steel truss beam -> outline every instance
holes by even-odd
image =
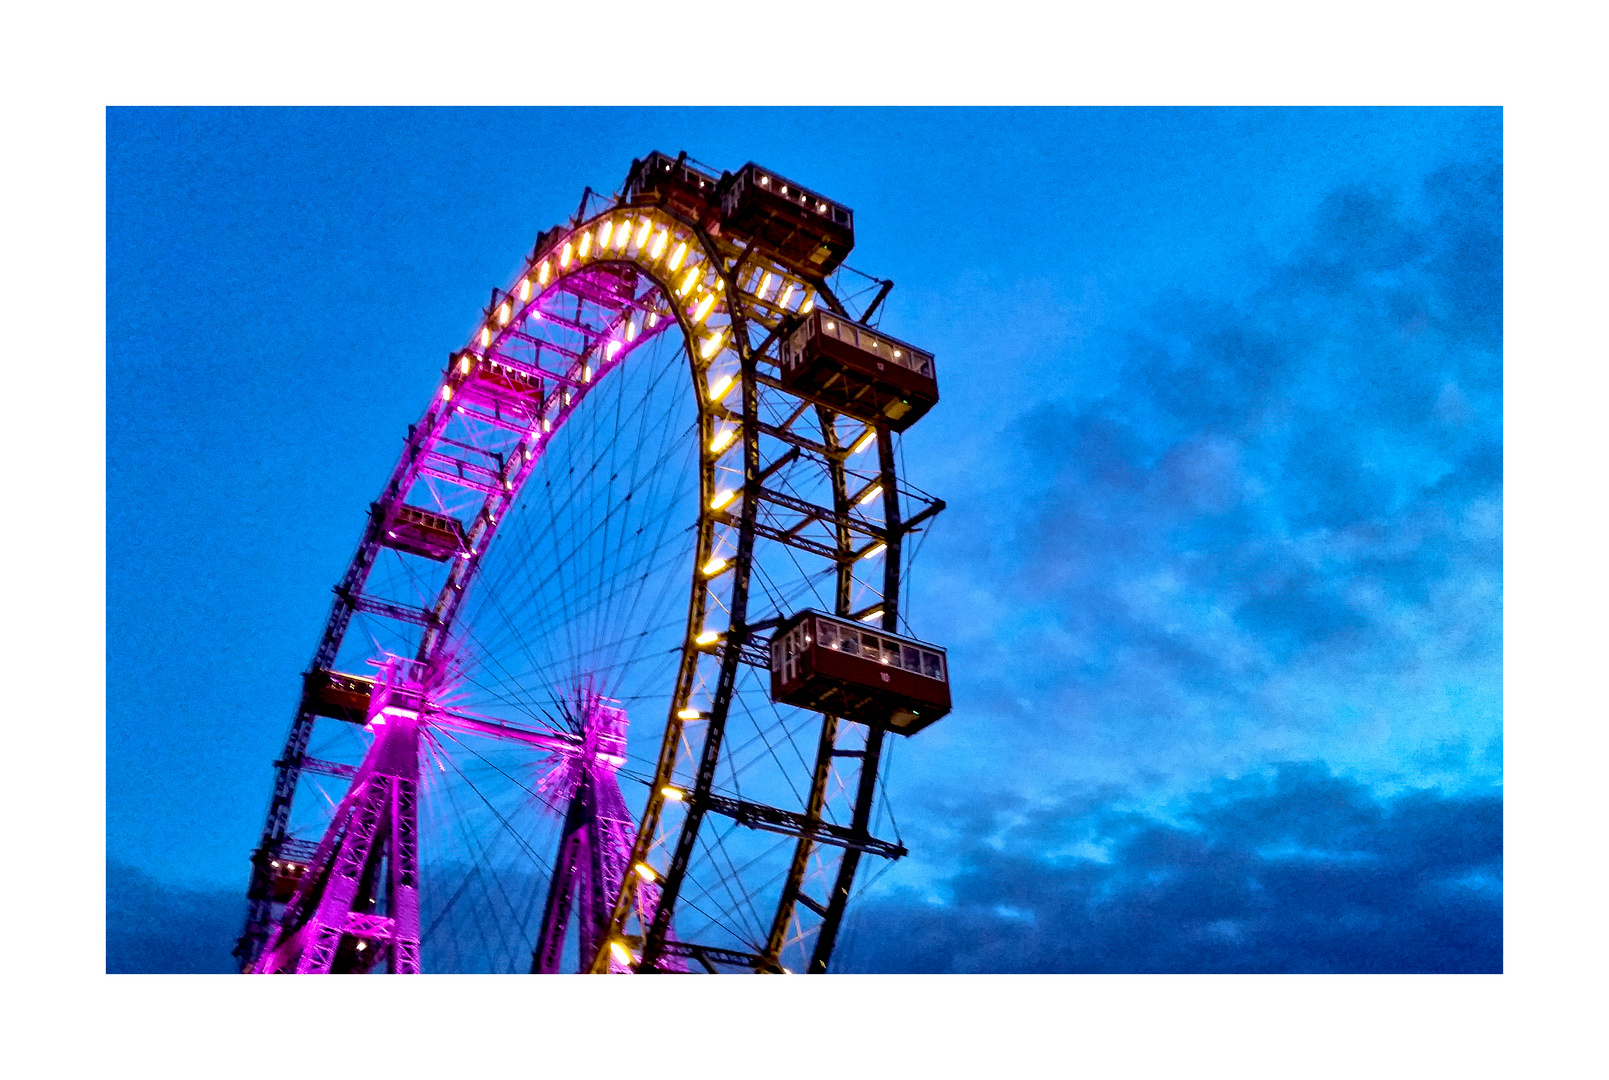
[[[799,813],[727,797],[712,793],[700,798],[705,807],[730,818],[741,826],[809,840],[814,842],[869,853],[890,859],[900,859],[909,853],[903,845],[856,834],[850,829]]]

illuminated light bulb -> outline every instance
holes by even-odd
[[[621,348],[623,344],[619,339],[612,339],[606,348],[606,355],[610,360],[616,355]]]
[[[545,286],[550,275],[550,265],[546,260],[540,264],[538,272],[538,285]]]
[[[783,195],[787,195],[789,188],[785,185],[781,187],[780,192]]]
[[[805,300],[801,305],[799,312],[801,314],[807,314],[814,308],[814,302],[813,297]]]
[[[717,575],[727,568],[729,562],[723,557],[717,556],[712,558],[703,566],[702,571],[706,577],[711,577]]]
[[[562,250],[560,258],[560,269],[567,268],[573,255],[573,249],[571,243],[567,241]]]
[[[367,947],[367,943],[364,941],[358,941],[355,947],[357,951],[364,951]]]
[[[697,267],[693,267],[688,270],[681,283],[678,290],[678,294],[682,296],[686,296],[699,276]]]
[[[885,544],[878,542],[859,556],[860,559],[866,559],[874,557],[882,553],[885,549]]]
[[[866,622],[870,622],[881,617],[883,613],[881,608],[877,608],[860,617],[859,621]]]
[[[651,328],[657,327],[659,319],[659,313],[656,311],[650,313],[647,325]]]
[[[770,182],[769,177],[761,174],[758,181],[761,187],[762,186],[768,187]]]
[[[849,451],[851,455],[856,454],[862,451],[874,441],[876,433],[875,429],[868,427],[864,434],[859,438]]]
[[[720,639],[720,634],[712,630],[707,630],[699,634],[695,639],[695,644],[702,646],[711,644]]]
[[[702,714],[699,710],[692,708],[683,708],[677,712],[678,718],[685,720],[694,720],[702,718]]]
[[[589,254],[591,247],[592,235],[590,232],[582,233],[577,252],[578,258],[586,258]]]
[[[610,944],[611,953],[618,962],[624,965],[629,965],[632,961],[632,956],[629,950],[619,940],[612,940]]]
[[[764,275],[757,291],[757,295],[763,299],[765,291],[770,287],[773,276],[771,272],[767,271]]]
[[[663,254],[668,243],[669,235],[667,230],[662,228],[657,235],[650,253],[651,259],[658,260]]]
[[[698,305],[694,312],[693,321],[696,324],[702,323],[715,303],[716,297],[713,293],[706,296],[702,302]]]
[[[825,323],[825,329],[830,331],[836,329],[836,324],[830,320]]]
[[[625,337],[628,342],[634,339],[638,332],[637,325],[634,321],[630,321],[627,325]]]
[[[645,863],[639,862],[634,866],[634,871],[645,881],[653,881],[658,877],[654,870]]]
[[[281,864],[277,861],[273,861],[271,864],[273,868],[279,868]]]
[[[582,382],[585,384],[590,382],[592,371],[590,364],[583,365],[582,376]]]
[[[737,437],[737,428],[727,428],[715,436],[710,445],[710,453],[715,454],[721,453],[735,442]]]
[[[443,386],[442,391],[442,401],[450,401],[452,394],[452,390],[450,386]]]
[[[466,375],[469,373],[471,365],[471,355],[467,353],[461,357],[460,364],[460,373]]]
[[[572,395],[570,390],[566,389],[563,395],[563,403],[566,408],[571,404],[572,399]]]
[[[783,292],[778,302],[778,306],[785,309],[795,289],[795,285],[791,282],[789,282]]]
[[[644,219],[636,236],[636,244],[640,249],[646,242],[650,234],[652,228],[652,224],[650,220]]]
[[[865,492],[857,501],[857,505],[863,505],[871,500],[881,493],[882,489],[880,484],[876,484]]]
[[[685,798],[683,791],[674,787],[666,786],[661,788],[660,793],[665,800],[680,802]]]
[[[520,298],[522,302],[528,301],[530,296],[531,288],[531,282],[529,277],[522,278],[520,289]]]
[[[710,504],[710,509],[718,511],[730,504],[737,496],[738,492],[734,489],[716,493]]]
[[[545,417],[542,422],[542,429],[544,433],[551,432],[551,421]]]
[[[624,220],[618,224],[614,245],[616,251],[623,251],[631,240],[631,222]]]
[[[499,308],[499,325],[506,326],[511,316],[511,304],[506,300]]]
[[[491,327],[482,327],[480,335],[480,340],[482,348],[488,347],[491,340]]]
[[[724,338],[724,331],[720,331],[707,339],[700,349],[700,358],[703,360],[709,360],[715,353],[719,349]]]
[[[668,265],[667,269],[673,272],[679,267],[688,250],[688,246],[686,242],[682,240],[679,244],[671,260]]]
[[[599,229],[598,234],[598,246],[600,250],[606,249],[612,234],[613,226],[613,221],[606,220]]]
[[[711,388],[710,395],[710,401],[715,402],[722,399],[735,383],[733,376],[727,374]]]

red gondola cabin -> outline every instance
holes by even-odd
[[[652,205],[661,206],[685,220],[708,226],[719,222],[718,179],[687,164],[684,159],[674,159],[656,151],[640,161],[634,161],[626,181],[626,201],[632,205]]]
[[[751,162],[722,179],[721,202],[723,229],[753,238],[760,250],[777,261],[810,277],[824,277],[838,267],[854,246],[853,212]]]
[[[771,695],[774,701],[829,713],[853,721],[910,735],[950,712],[946,650],[846,619],[808,610],[785,621],[772,638],[770,660]]]
[[[380,504],[371,504],[371,512],[384,528],[383,544],[394,549],[437,561],[446,561],[469,549],[463,525],[454,518],[405,504],[395,506],[389,521],[384,521],[384,511]]]
[[[824,310],[816,308],[791,333],[781,347],[781,384],[789,391],[866,422],[885,425],[897,432],[903,432],[937,403],[938,395],[933,354]]]

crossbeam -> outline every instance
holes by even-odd
[[[850,829],[794,812],[710,793],[699,800],[702,806],[728,817],[745,827],[811,840],[816,843],[869,853],[891,859],[903,858],[908,852],[905,846],[868,836],[857,835]]]

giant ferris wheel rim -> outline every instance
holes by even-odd
[[[542,303],[570,283],[602,268],[628,268],[646,277],[666,300],[680,332],[698,407],[699,493],[698,522],[681,659],[661,738],[660,760],[633,851],[634,863],[653,845],[653,832],[667,803],[709,797],[709,770],[700,770],[698,788],[672,797],[668,777],[674,746],[693,710],[689,704],[695,668],[715,648],[721,655],[719,690],[697,720],[720,723],[729,704],[741,646],[729,639],[747,635],[747,586],[756,534],[756,501],[747,485],[759,468],[756,395],[763,380],[757,358],[787,324],[787,298],[767,339],[755,349],[738,279],[742,258],[731,266],[706,230],[660,206],[633,206],[620,199],[608,208],[550,234],[508,288],[496,291],[468,345],[454,352],[419,427],[428,428],[444,419],[465,379],[479,366],[511,363],[499,347]],[[451,641],[458,617],[498,536],[497,520],[519,501],[526,482],[560,430],[580,416],[587,396],[644,344],[668,332],[669,325],[650,327],[628,315],[564,372],[542,372],[568,388],[557,421],[532,432],[533,447],[513,482],[490,494],[504,510],[468,529],[469,556],[453,563],[451,590],[445,589],[420,643],[417,660],[431,663]],[[735,583],[724,630],[711,630],[711,573],[715,529],[736,524],[738,543],[725,567]],[[311,670],[328,670],[346,636],[354,612],[347,593],[338,591]],[[407,493],[411,451],[417,450],[410,428],[410,443],[398,460],[378,506],[398,506]],[[819,296],[843,314],[825,279],[794,272],[792,281],[801,287],[797,309],[809,310]],[[726,453],[741,449],[745,461],[735,498],[717,485],[716,468]],[[897,550],[886,561],[880,613],[890,622],[896,617],[899,577]],[[896,500],[897,477],[887,429],[879,429],[878,440],[886,500]],[[367,549],[371,560],[382,513],[375,509],[343,582],[354,579]],[[636,877],[628,874],[613,911],[617,931],[630,913]],[[718,448],[717,424],[735,420],[742,434]],[[281,769],[264,838],[274,829],[276,807],[286,783]],[[734,415],[721,401],[741,386],[742,413]],[[681,829],[695,832],[703,808],[692,808]],[[642,942],[663,944],[663,926],[643,932]],[[607,970],[606,949],[600,944],[593,970]],[[311,719],[299,711],[288,745],[295,749],[297,725]],[[766,274],[780,281],[790,275],[774,264]],[[835,473],[836,498],[846,498],[841,476]],[[695,306],[678,303],[691,295],[701,298]],[[823,445],[840,453],[829,436]]]

